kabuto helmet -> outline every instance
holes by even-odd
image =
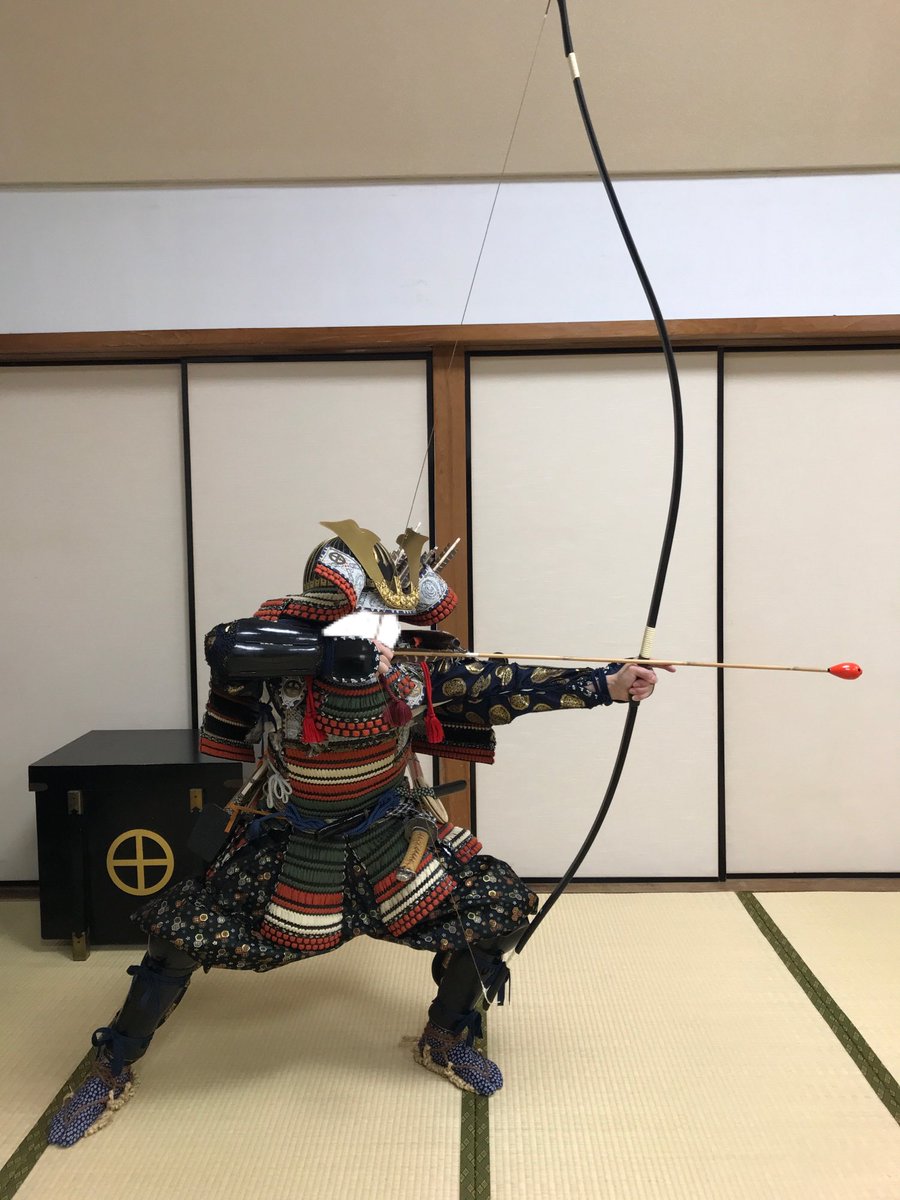
[[[452,556],[451,548],[426,550],[427,537],[409,528],[396,539],[398,549],[392,552],[387,550],[376,534],[351,520],[321,523],[337,536],[319,544],[310,555],[305,567],[302,596],[291,598],[308,613],[307,619],[332,621],[355,610],[391,613],[412,624],[432,625],[446,618],[456,606],[457,596],[438,571]]]

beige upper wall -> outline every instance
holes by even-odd
[[[555,4],[543,21],[545,0],[178,0],[5,0],[0,9],[0,184],[392,179],[499,176],[540,29],[544,27],[506,175],[518,176],[578,175],[593,172],[563,56]],[[571,21],[582,76],[609,168],[619,175],[892,167],[900,165],[900,4],[895,0],[681,0],[571,0]]]

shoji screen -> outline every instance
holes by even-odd
[[[477,358],[472,361],[472,519],[475,643],[478,648],[580,655],[634,655],[640,646],[668,501],[672,447],[665,369],[659,355],[607,354],[603,355]],[[711,876],[717,868],[716,689],[714,672],[684,670],[664,677],[653,699],[643,706],[619,794],[597,843],[581,870],[584,876]],[[530,876],[555,875],[568,864],[594,816],[612,764],[624,713],[617,707],[526,716],[498,731],[498,763],[477,770],[477,825],[487,848]],[[713,659],[716,645],[716,362],[711,354],[681,355],[686,419],[685,488],[680,523],[655,649],[659,656]]]
[[[0,660],[6,698],[0,768],[4,818],[0,849],[0,880],[37,878],[33,799],[27,789],[27,765],[93,728],[186,727],[190,722],[180,395],[178,368],[167,366],[6,368],[0,371],[0,404],[4,433],[0,446],[4,580],[0,595]]]
[[[725,372],[725,573],[726,652],[730,657],[827,666],[847,658],[859,661],[866,672],[855,684],[826,676],[734,673],[726,681],[727,848],[729,872],[855,872],[900,870],[900,697],[896,663],[900,646],[900,537],[900,351],[727,354]]]
[[[380,534],[388,546],[405,527],[428,442],[426,365],[423,359],[196,365],[189,372],[197,628],[201,708],[205,697],[207,671],[202,654],[202,637],[215,623],[252,614],[262,600],[302,590],[302,571],[310,550],[329,535],[318,522],[350,518]],[[428,479],[425,471],[413,506],[412,524],[428,530]]]

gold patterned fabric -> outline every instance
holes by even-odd
[[[445,659],[429,661],[439,716],[445,732],[445,741],[432,745],[414,735],[414,750],[422,753],[488,763],[494,760],[495,740],[493,727],[507,724],[525,714],[575,708],[589,708],[610,703],[605,670],[569,669],[524,666],[502,660]]]

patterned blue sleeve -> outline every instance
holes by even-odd
[[[575,708],[589,708],[612,704],[605,677],[619,668],[615,664],[599,669],[560,669],[538,666],[523,666],[509,661],[463,660],[445,660],[431,665],[435,699],[441,715],[474,717],[487,725],[506,724],[524,714]]]

